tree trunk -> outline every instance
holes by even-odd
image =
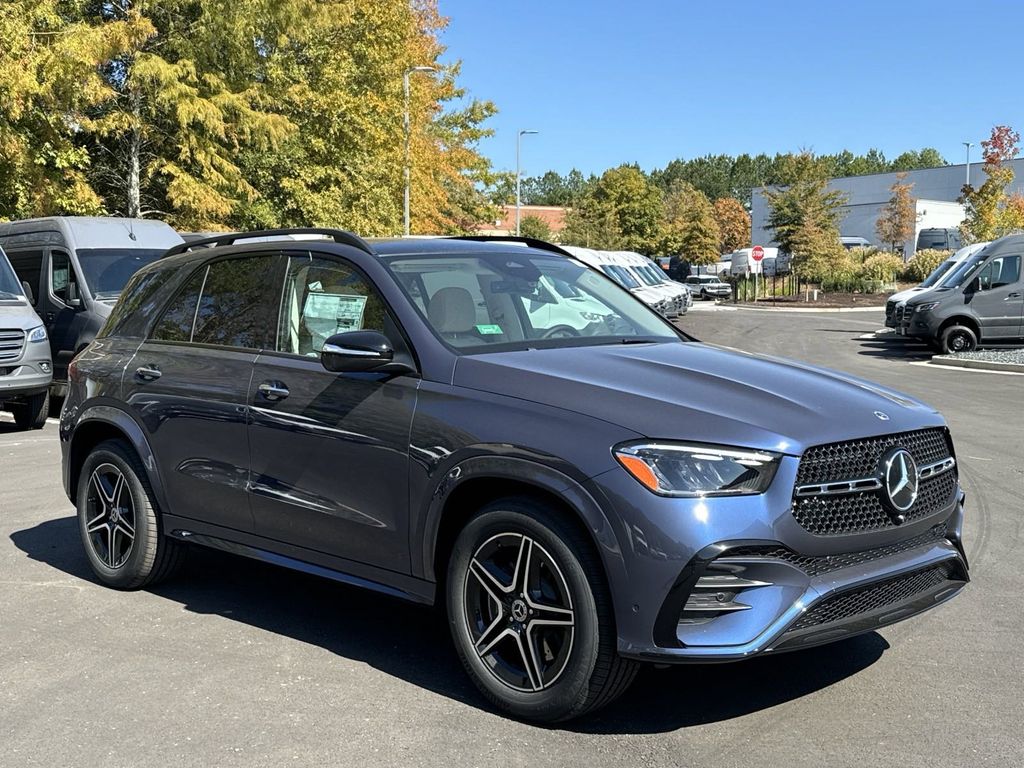
[[[141,98],[136,92],[129,95],[133,117],[133,126],[128,135],[127,158],[128,171],[127,188],[127,210],[126,215],[130,218],[141,218],[141,162],[142,138],[140,126],[141,120]]]

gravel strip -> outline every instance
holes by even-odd
[[[1017,349],[999,349],[979,350],[970,352],[960,353],[953,356],[959,359],[978,360],[1001,363],[1024,365],[1024,348]]]

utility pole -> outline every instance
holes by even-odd
[[[539,134],[538,130],[519,130],[517,135],[516,156],[516,197],[515,220],[515,235],[520,237],[521,193],[520,195],[521,183],[521,140],[523,135]]]
[[[975,145],[971,142],[962,142],[966,149],[966,159],[965,186],[970,185],[970,148]]]
[[[433,72],[436,68],[425,66],[417,66],[407,69],[403,74],[404,110],[404,137],[405,141],[404,152],[404,235],[408,236],[410,232],[410,146],[411,138],[410,115],[410,74],[417,72]]]

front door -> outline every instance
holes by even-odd
[[[977,289],[969,298],[971,306],[981,326],[982,339],[988,341],[1015,338],[1021,335],[1022,314],[1024,310],[1024,288],[1021,283],[1021,255],[1006,255],[993,258],[982,268],[976,279]]]
[[[372,329],[386,333],[399,352],[405,344],[382,300],[367,278],[350,264],[330,256],[307,253],[290,256],[274,350],[259,354],[249,389],[252,504],[257,534],[323,553],[404,573],[410,570],[408,550],[408,443],[418,386],[418,378],[367,373],[343,374],[327,372],[318,359],[325,340],[337,332]]]
[[[246,256],[213,262],[196,270],[169,304],[124,373],[124,397],[137,421],[142,424],[160,465],[159,470],[168,496],[168,513],[246,532],[254,530],[248,494],[249,454],[246,399],[258,350],[273,343],[282,258],[274,253],[262,256]]]
[[[49,252],[48,289],[36,307],[45,324],[50,340],[55,380],[66,381],[68,365],[77,352],[78,341],[88,322],[89,317],[85,309],[81,288],[82,282],[68,253],[53,248]]]

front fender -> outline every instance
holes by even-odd
[[[598,550],[610,584],[622,584],[627,575],[618,534],[599,502],[580,482],[559,470],[533,460],[509,456],[479,455],[465,459],[447,470],[434,485],[426,512],[421,517],[422,529],[414,534],[422,542],[421,561],[417,564],[424,579],[437,582],[434,565],[439,533],[446,504],[453,493],[461,486],[474,479],[510,480],[531,485],[558,498],[574,511],[590,534]]]

